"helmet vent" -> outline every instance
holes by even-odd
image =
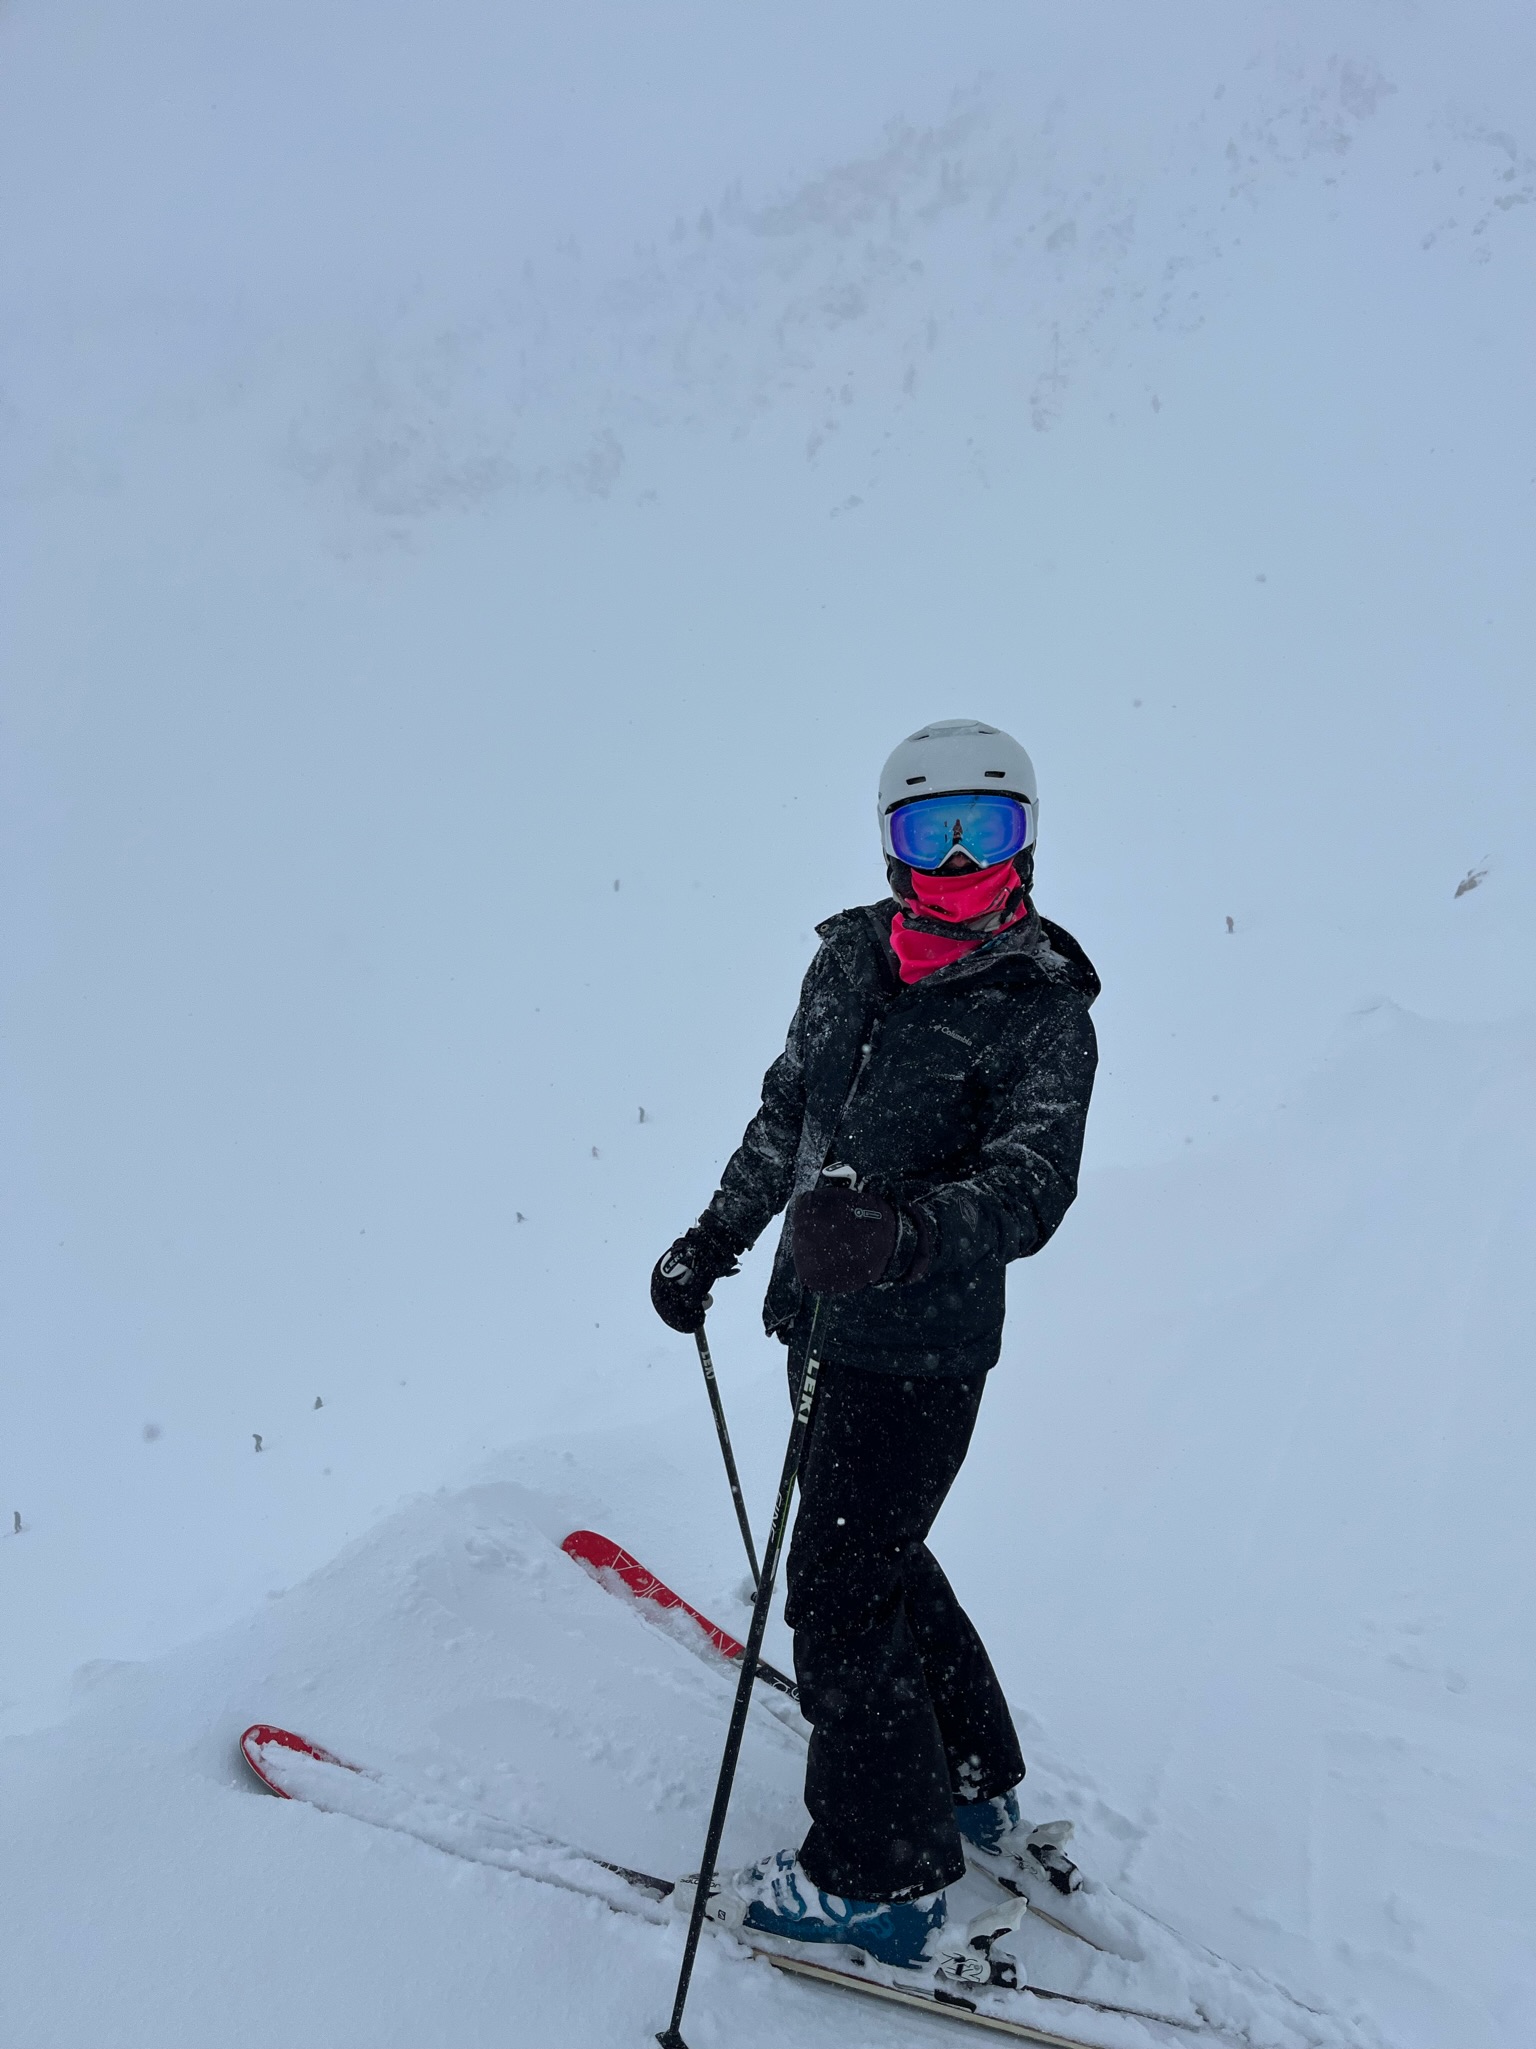
[[[927,778],[926,775],[918,775],[905,778],[907,786],[910,786],[926,782]]]
[[[985,776],[989,777],[1002,779],[1006,777],[1006,771],[1002,770],[989,770],[984,771]]]

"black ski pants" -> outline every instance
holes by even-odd
[[[957,1800],[990,1798],[1016,1785],[1025,1772],[1012,1719],[985,1649],[924,1541],[969,1446],[986,1378],[918,1378],[825,1363],[800,1478],[801,1501],[787,1566],[787,1607],[803,1710],[812,1727],[805,1796],[813,1824],[801,1848],[802,1866],[827,1891],[867,1901],[909,1898],[937,1890],[962,1876],[965,1856],[952,1811]]]

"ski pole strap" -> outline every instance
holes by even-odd
[[[724,1828],[796,1480],[813,1416],[820,1367],[815,1348],[823,1298],[815,1297],[804,1364],[746,1646],[744,1651],[691,1911],[670,2024],[655,2037],[662,2049],[687,2049],[680,2028]]]

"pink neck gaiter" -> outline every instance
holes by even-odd
[[[949,877],[910,870],[913,896],[906,908],[916,916],[963,927],[1003,912],[1011,895],[1019,889],[1019,879],[1012,860]],[[1028,905],[1022,903],[1014,915],[1001,920],[992,931],[957,931],[954,937],[909,929],[902,911],[893,918],[890,937],[898,961],[901,980],[908,985],[968,954],[999,931],[1009,929],[1028,916]]]

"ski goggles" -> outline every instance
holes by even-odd
[[[889,850],[909,867],[923,871],[937,870],[955,851],[964,851],[982,868],[1007,860],[1025,849],[1033,839],[1032,807],[1024,800],[995,791],[919,798],[894,808],[885,819]]]

